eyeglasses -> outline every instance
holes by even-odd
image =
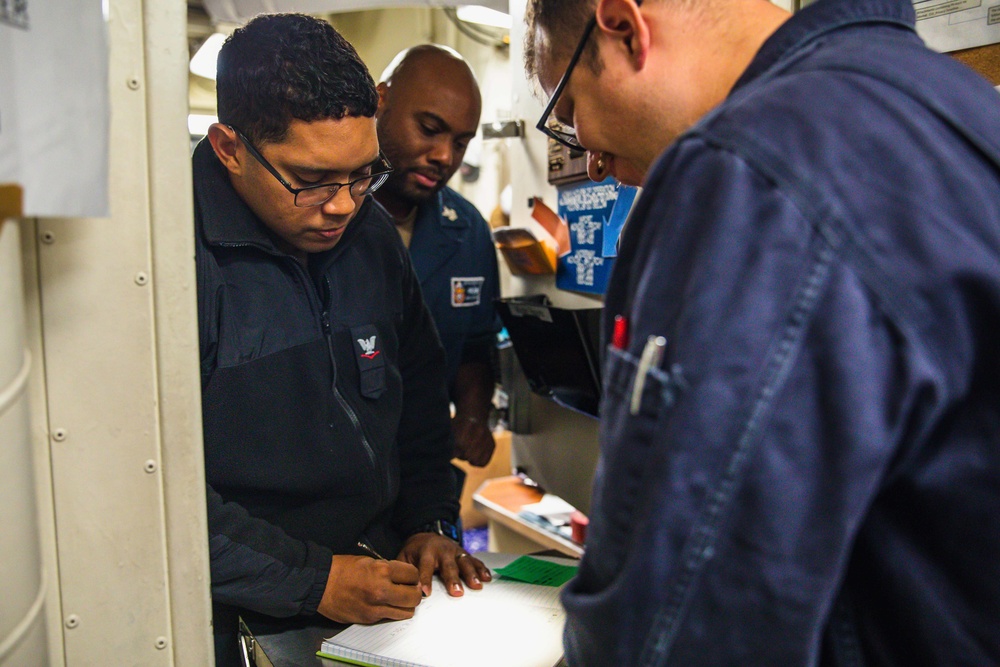
[[[586,25],[581,38],[567,66],[537,124],[536,128],[559,143],[573,150],[582,152],[586,150],[578,140],[574,128],[563,124],[551,116],[565,87],[568,83],[572,73],[583,52],[589,38],[596,24],[596,16],[590,19]]]
[[[284,188],[294,196],[294,204],[298,207],[311,207],[323,205],[337,194],[342,187],[348,187],[351,195],[355,197],[360,197],[373,192],[383,185],[393,170],[385,155],[380,151],[377,158],[371,165],[372,172],[366,175],[345,183],[328,183],[299,188],[293,188],[253,145],[240,130],[232,126],[228,126],[236,133],[252,156],[282,184]]]
[[[583,152],[587,150],[577,138],[575,129],[560,122],[551,116],[565,87],[568,83],[572,73],[582,54],[590,36],[596,25],[596,15],[587,22],[580,40],[566,68],[538,122],[536,128],[559,143],[573,150]],[[636,6],[642,5],[642,0],[636,0]]]

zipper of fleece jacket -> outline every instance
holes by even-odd
[[[256,247],[269,254],[286,258],[299,274],[307,294],[313,297],[313,306],[321,311],[321,321],[332,370],[332,384],[331,388],[337,402],[347,415],[361,441],[373,469],[375,480],[379,480],[381,470],[375,453],[364,432],[357,414],[337,387],[338,369],[333,347],[332,334],[328,313],[324,305],[326,300],[321,298],[306,268],[299,262],[293,258],[257,244],[244,242],[237,243],[229,242],[218,242],[219,247],[237,248],[242,247]],[[378,507],[382,507],[386,494],[386,490],[391,487],[388,470],[385,472],[385,486],[376,484]],[[328,295],[332,292],[328,276],[323,276]]]
[[[333,345],[331,328],[329,322],[328,313],[325,309],[321,315],[323,329],[332,368],[332,384],[331,389],[338,403],[347,415],[358,435],[372,465],[376,480],[380,478],[380,468],[375,453],[364,432],[359,419],[351,406],[339,390],[337,383],[338,376],[336,360]],[[381,507],[384,501],[384,487],[380,484],[376,484],[376,488],[378,500],[378,506]]]

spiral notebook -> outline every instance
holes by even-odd
[[[412,619],[368,625],[353,625],[324,641],[318,655],[353,664],[376,667],[552,667],[560,664],[563,656],[562,633],[565,617],[558,595],[565,584],[554,586],[526,583],[494,574],[494,580],[479,591],[467,589],[463,598],[450,598],[441,582],[435,578],[433,593],[419,604]],[[519,556],[507,554],[475,554],[493,570],[513,562]],[[543,558],[549,562],[576,565],[575,561],[558,558]]]

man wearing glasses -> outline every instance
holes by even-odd
[[[319,614],[343,623],[409,618],[437,572],[453,596],[490,578],[487,569],[454,539],[457,520],[444,355],[408,257],[390,218],[370,197],[392,170],[379,148],[374,117],[378,99],[373,80],[352,47],[329,24],[300,14],[259,16],[230,37],[219,55],[218,93],[219,119],[194,153],[198,289],[208,510],[217,664],[235,664],[237,616],[282,627],[279,619]]]
[[[585,554],[577,577],[564,589],[566,661],[575,667],[614,665],[1000,665],[1000,529],[1000,352],[1000,100],[990,84],[948,56],[931,52],[916,33],[912,0],[818,0],[793,16],[763,0],[528,0],[526,65],[551,99],[538,126],[555,140],[588,152],[589,172],[644,186],[626,227],[605,300],[605,353],[598,464]]]

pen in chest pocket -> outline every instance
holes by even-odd
[[[623,315],[616,315],[614,319],[612,338],[612,346],[619,350],[623,350],[627,348],[628,344],[628,319]]]
[[[630,407],[630,414],[634,416],[638,414],[641,406],[643,392],[648,374],[651,369],[659,366],[662,361],[667,341],[664,337],[650,335],[647,340],[642,352],[638,365],[632,388]]]

